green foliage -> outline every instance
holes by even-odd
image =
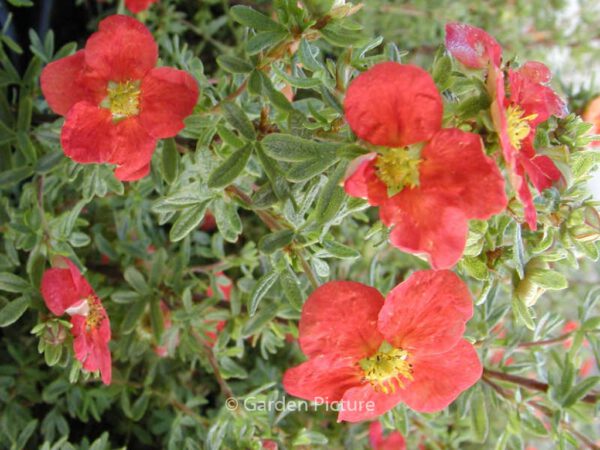
[[[0,370],[0,448],[70,449],[77,448],[260,449],[264,439],[274,440],[283,448],[368,448],[368,425],[336,423],[336,414],[322,407],[292,412],[298,400],[285,394],[280,381],[285,370],[301,361],[297,326],[303,302],[316,285],[335,278],[360,281],[386,292],[426,262],[391,247],[375,211],[362,200],[348,197],[341,186],[351,160],[371,151],[354,137],[344,121],[342,104],[350,78],[378,61],[425,61],[445,100],[445,124],[482,134],[488,154],[498,154],[498,142],[488,111],[490,102],[481,73],[467,73],[442,51],[444,21],[453,18],[484,26],[523,59],[546,54],[538,32],[521,33],[523,23],[531,21],[558,46],[584,41],[592,19],[570,34],[555,23],[562,2],[555,2],[556,11],[533,3],[422,1],[409,4],[380,0],[332,7],[333,2],[283,0],[249,2],[161,0],[141,16],[159,42],[161,63],[190,71],[200,85],[201,99],[181,134],[158,145],[149,176],[137,182],[120,183],[106,165],[78,165],[63,155],[60,142],[61,119],[51,114],[38,86],[43,65],[75,52],[73,41],[59,48],[53,31],[42,37],[31,31],[28,46],[13,41],[5,25],[1,37],[0,64]],[[598,438],[594,422],[599,376],[584,377],[579,370],[588,359],[597,367],[600,356],[598,271],[600,216],[586,183],[600,160],[600,153],[589,148],[589,127],[574,114],[541,126],[535,144],[561,167],[565,179],[536,198],[540,226],[536,232],[524,227],[522,206],[512,196],[508,211],[485,222],[471,221],[466,251],[455,271],[468,283],[477,306],[465,336],[477,346],[485,368],[482,380],[440,414],[420,414],[400,406],[379,418],[386,429],[401,430],[411,449],[422,443],[429,449],[458,448],[520,449],[529,444],[579,449]],[[104,387],[74,359],[68,321],[51,316],[39,292],[42,274],[56,255],[66,256],[88,271],[84,273],[106,306],[112,325],[113,384]],[[288,404],[285,411],[262,410],[257,405],[280,400]],[[232,298],[226,302],[221,288],[224,275],[233,281]],[[27,46],[31,54],[20,71],[10,58],[24,54]],[[571,98],[577,111],[589,92]],[[34,6],[28,0],[9,0],[17,8]],[[229,410],[224,400],[234,396],[240,406]],[[580,324],[574,331],[561,331],[568,320]],[[160,345],[169,351],[163,359],[154,351]],[[114,13],[116,5],[107,4],[103,13]],[[97,16],[88,24],[90,33],[96,28]],[[211,338],[220,320],[225,327]],[[171,310],[168,321],[160,302]]]

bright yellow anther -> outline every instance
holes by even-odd
[[[401,348],[396,348],[384,341],[381,345],[377,353],[369,357],[362,359],[359,363],[364,373],[363,380],[370,383],[376,391],[382,392],[386,394],[395,392],[397,388],[404,388],[404,380],[413,381],[413,369],[410,360],[411,356],[409,352]]]
[[[528,116],[524,116],[524,110],[518,106],[511,105],[507,109],[506,113],[507,123],[507,130],[510,142],[515,149],[520,150],[523,140],[528,136],[531,131],[531,127],[529,121],[534,120],[537,116],[537,114],[532,114]]]
[[[92,294],[86,299],[88,304],[89,310],[86,319],[86,328],[89,330],[98,328],[104,319],[104,316],[102,310],[102,306],[100,300],[96,296]]]
[[[385,183],[388,188],[388,193],[392,196],[407,187],[416,187],[419,183],[419,165],[421,161],[419,154],[419,150],[415,148],[408,149],[400,148],[386,148],[381,150],[375,162],[378,177]]]
[[[140,85],[139,81],[127,81],[119,83],[109,82],[108,89],[107,107],[110,109],[114,119],[121,119],[139,114],[139,105]]]

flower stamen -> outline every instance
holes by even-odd
[[[89,311],[86,317],[86,328],[89,332],[92,329],[97,329],[101,324],[104,319],[105,314],[101,303],[98,297],[94,295],[90,295],[87,299],[87,302],[89,307]]]
[[[376,353],[369,357],[363,359],[358,363],[364,372],[363,381],[368,382],[373,386],[376,391],[386,394],[394,393],[397,388],[404,389],[406,380],[413,381],[413,367],[410,361],[411,356],[409,352],[401,348],[396,348],[384,341]]]
[[[415,188],[419,183],[419,165],[421,161],[418,148],[387,148],[381,150],[375,161],[378,177],[387,185],[389,196],[394,195],[401,191],[406,187]]]
[[[515,149],[520,150],[522,145],[522,141],[531,133],[531,125],[528,123],[539,115],[537,114],[532,114],[528,116],[524,116],[524,111],[520,106],[512,105],[507,108],[506,114],[507,122],[507,131],[510,142]]]
[[[132,116],[137,115],[139,112],[140,81],[127,81],[118,83],[113,82],[109,82],[107,92],[108,92],[108,96],[106,100],[106,106],[111,112],[115,120],[123,119]]]

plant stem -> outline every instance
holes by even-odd
[[[549,384],[540,381],[492,370],[485,368],[483,374],[483,376],[487,378],[493,378],[519,385],[527,389],[543,392],[547,392],[549,388]],[[599,398],[600,394],[593,392],[595,393],[588,394],[581,399],[582,402],[593,404],[597,403]]]
[[[555,338],[537,341],[526,342],[518,345],[517,347],[522,348],[526,348],[538,346],[552,345],[558,343],[562,342],[569,338],[574,332],[570,332],[559,336]]]
[[[584,435],[572,427],[572,425],[561,419],[560,425],[576,437],[591,450],[600,450],[600,447],[597,445]],[[482,381],[488,385],[502,397],[510,401],[514,401],[514,394],[504,389],[488,378],[489,374],[487,370],[484,370]],[[527,404],[539,411],[548,419],[551,419],[553,414],[551,410],[545,406],[535,401],[528,401]]]

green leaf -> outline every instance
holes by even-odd
[[[279,277],[279,273],[274,271],[270,271],[265,274],[258,280],[251,293],[250,300],[250,305],[249,310],[250,316],[253,316],[256,312],[260,303],[275,283]]]
[[[460,263],[460,267],[464,269],[468,275],[476,279],[483,281],[487,280],[489,276],[488,266],[478,257],[464,257]]]
[[[268,31],[259,33],[248,40],[246,47],[248,54],[253,55],[258,53],[268,48],[272,47],[276,45],[288,37],[288,33],[285,31]]]
[[[565,276],[557,271],[542,269],[534,269],[528,274],[528,278],[534,283],[540,287],[549,290],[560,290],[564,289],[568,287],[568,282]]]
[[[256,140],[256,134],[253,125],[247,117],[244,111],[236,104],[232,102],[224,102],[221,107],[225,118],[232,126],[236,130],[237,130],[245,137],[250,140]]]
[[[355,259],[361,256],[360,252],[348,246],[342,244],[338,242],[331,239],[325,239],[323,242],[323,248],[331,255],[338,258],[343,259]]]
[[[304,301],[304,297],[298,277],[288,268],[281,274],[280,279],[280,283],[284,294],[287,299],[292,307],[298,311],[301,311]]]
[[[15,187],[19,183],[33,174],[33,169],[28,166],[25,166],[1,172],[0,173],[0,188],[11,187]]]
[[[258,247],[261,252],[267,254],[271,254],[280,249],[290,244],[293,240],[295,233],[291,230],[280,230],[267,235],[262,238],[259,242]]]
[[[249,144],[236,151],[219,166],[216,168],[210,176],[208,182],[208,186],[211,188],[216,189],[225,187],[231,184],[243,171],[251,155],[253,147]]]
[[[279,24],[263,14],[250,7],[240,5],[236,5],[230,9],[230,13],[233,19],[239,23],[248,27],[250,27],[260,31],[282,31],[283,27]]]
[[[128,266],[124,273],[124,277],[128,284],[134,288],[134,290],[140,294],[145,295],[150,293],[150,289],[143,275],[133,266]]]
[[[489,427],[489,422],[486,405],[484,394],[480,389],[476,389],[471,398],[471,403],[470,414],[476,441],[481,443],[484,442],[487,436]]]
[[[150,316],[151,324],[154,336],[157,343],[160,343],[162,335],[164,331],[164,324],[162,311],[160,305],[160,299],[156,298],[153,298],[150,303]]]
[[[222,55],[217,58],[217,64],[222,68],[228,72],[236,74],[242,74],[251,72],[254,68],[254,66],[245,60],[234,56]]]
[[[519,224],[515,224],[515,229],[513,237],[513,259],[519,278],[522,279],[524,278],[525,254],[521,233],[521,227]]]
[[[209,201],[205,201],[200,204],[182,211],[170,230],[169,237],[172,242],[177,242],[183,239],[195,229],[196,229],[204,217]]]
[[[19,449],[23,449],[27,448],[27,443],[30,438],[37,427],[38,423],[38,419],[34,419],[29,421],[19,434],[15,448]]]
[[[30,288],[30,285],[27,281],[20,277],[11,273],[6,272],[2,272],[0,275],[0,291],[12,292],[13,293],[22,293]]]
[[[267,136],[262,140],[263,147],[267,155],[276,160],[287,162],[304,162],[313,160],[317,160],[323,157],[331,158],[335,158],[338,145],[318,142],[291,135],[274,133]]]
[[[317,203],[314,214],[318,224],[324,224],[333,219],[341,208],[346,197],[344,190],[339,185],[340,182],[345,173],[346,168],[346,164],[340,164],[330,176],[326,185],[322,190]]]
[[[593,388],[597,385],[600,380],[600,376],[590,376],[574,386],[570,391],[565,397],[561,405],[566,408],[573,405],[582,398]]]
[[[170,138],[165,140],[164,142],[161,161],[162,171],[165,179],[168,183],[172,183],[177,177],[179,172],[179,162],[180,158],[174,138]]]
[[[241,338],[247,338],[260,332],[260,330],[273,320],[277,312],[277,306],[272,304],[262,308],[253,316],[246,322],[241,331]]]
[[[293,446],[309,446],[309,449],[311,444],[322,446],[328,444],[328,439],[324,434],[314,431],[310,431],[304,428],[298,434],[294,439],[292,443]]]
[[[124,334],[128,334],[132,332],[136,327],[140,319],[145,312],[147,301],[142,299],[132,304],[132,305],[127,308],[127,311],[123,320],[120,331]]]
[[[295,165],[288,170],[285,175],[287,179],[293,182],[303,182],[322,173],[334,164],[338,159],[334,156],[329,156],[324,154],[321,158],[302,162]]]
[[[30,297],[20,297],[10,302],[0,310],[0,327],[5,327],[10,325],[17,321],[24,313],[27,309],[30,303]]]
[[[220,233],[226,241],[233,243],[237,242],[239,235],[241,234],[243,225],[238,213],[237,206],[231,201],[218,200],[212,203],[211,209],[215,217],[216,223]]]
[[[518,320],[525,325],[528,329],[533,330],[535,329],[535,325],[533,319],[529,310],[523,301],[519,297],[515,295],[512,300],[512,307],[513,313]]]

